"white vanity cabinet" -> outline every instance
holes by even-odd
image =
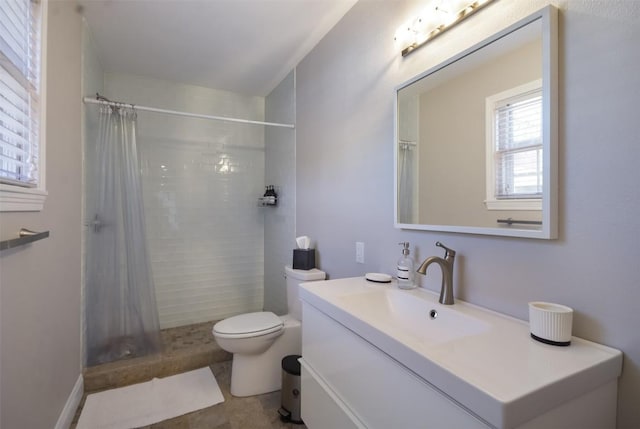
[[[304,304],[303,308],[302,417],[309,429],[352,428],[461,428],[470,429],[490,427],[473,416],[450,399],[371,344],[308,304]],[[339,425],[326,418],[333,418],[337,415],[344,416]]]
[[[617,380],[621,372],[622,356],[620,351],[574,337],[569,347],[553,347],[531,339],[525,322],[458,301],[452,307],[437,304],[437,295],[423,290],[401,291],[394,285],[372,284],[359,277],[302,284],[300,294],[303,304],[302,371],[302,418],[309,429],[391,428],[398,429],[438,428],[599,429],[614,428],[616,420]],[[430,320],[429,315],[435,309],[439,317]]]

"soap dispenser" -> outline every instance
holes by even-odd
[[[402,257],[398,260],[397,265],[397,273],[398,287],[402,289],[412,289],[416,287],[414,280],[414,262],[410,255],[409,242],[402,242],[398,244],[403,246],[402,253]]]

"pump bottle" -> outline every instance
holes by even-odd
[[[414,263],[413,259],[410,257],[409,242],[402,242],[398,244],[403,246],[402,253],[402,257],[398,260],[397,265],[397,275],[398,287],[402,289],[412,289],[416,287],[414,280],[414,274],[415,270]]]

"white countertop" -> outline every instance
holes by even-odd
[[[317,308],[373,344],[485,421],[497,427],[515,426],[547,411],[562,403],[615,379],[620,375],[622,366],[622,353],[617,350],[575,337],[567,348],[543,344],[530,338],[528,323],[517,319],[457,300],[453,306],[444,306],[438,303],[436,294],[421,288],[408,291],[399,290],[395,284],[376,284],[359,277],[306,283],[301,283],[300,298]],[[442,314],[435,320],[428,319],[431,308]],[[406,318],[421,314],[424,305],[424,318],[417,316],[415,322]],[[444,335],[439,335],[436,323],[440,323]],[[390,301],[388,297],[400,298],[400,304]],[[407,311],[406,302],[415,308]],[[460,320],[459,326],[449,320]]]

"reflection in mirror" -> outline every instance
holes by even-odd
[[[397,90],[396,147],[396,226],[403,228],[543,238],[555,238],[556,185],[555,180],[555,78],[556,10],[548,7],[401,86]]]

